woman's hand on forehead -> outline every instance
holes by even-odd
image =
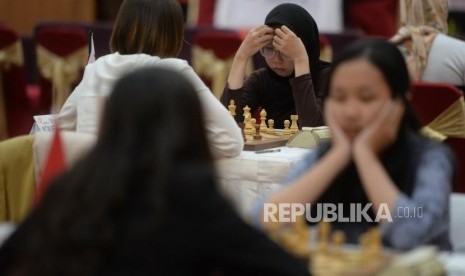
[[[290,58],[294,60],[299,59],[303,60],[306,59],[308,60],[308,55],[304,45],[300,38],[286,26],[284,25],[279,28],[275,29],[275,34],[273,40],[273,46],[278,50]]]
[[[273,29],[266,25],[259,25],[248,32],[238,51],[240,53],[247,57],[251,56],[257,52],[263,47],[271,43],[273,39],[274,34]]]

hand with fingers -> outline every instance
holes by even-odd
[[[308,60],[308,55],[305,47],[303,43],[299,37],[295,34],[287,27],[284,25],[280,28],[275,29],[275,34],[273,38],[273,46],[283,54],[291,59],[295,61],[300,60]]]
[[[333,103],[331,99],[328,99],[325,104],[325,109],[324,107],[326,122],[330,130],[332,147],[331,149],[339,153],[341,157],[347,159],[349,162],[351,155],[351,148],[352,146],[350,140],[341,127],[335,119],[333,115],[334,114],[333,109]]]
[[[273,41],[273,35],[274,37],[273,29],[265,25],[259,25],[249,31],[238,50],[236,55],[238,55],[246,59],[247,59],[256,53],[262,48]]]
[[[361,150],[368,150],[376,154],[381,152],[395,141],[397,137],[400,128],[401,122],[405,109],[401,99],[395,99],[387,102],[380,111],[376,118],[357,136],[354,142],[353,149],[354,152]]]

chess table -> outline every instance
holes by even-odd
[[[218,160],[216,163],[220,182],[220,189],[224,192],[225,196],[231,200],[237,211],[243,215],[247,214],[254,202],[261,196],[280,188],[282,185],[282,180],[287,174],[290,168],[306,154],[312,150],[297,148],[290,148],[284,146],[263,151],[263,153],[257,153],[254,151],[243,151],[239,156],[232,158]]]

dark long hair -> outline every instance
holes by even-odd
[[[381,39],[364,39],[356,42],[350,45],[338,56],[333,61],[333,66],[329,78],[331,80],[334,72],[343,63],[360,58],[364,58],[367,60],[379,70],[390,89],[392,98],[400,98],[405,106],[405,113],[402,122],[402,129],[409,129],[415,131],[420,130],[420,124],[409,102],[408,97],[411,90],[411,82],[406,64],[402,54],[395,45]],[[327,87],[328,91],[326,91],[325,96],[328,97],[331,86],[331,81]]]
[[[139,225],[131,225],[136,231],[136,236],[149,234],[163,221],[166,204],[166,187],[172,183],[181,179],[185,173],[200,181],[213,181],[214,175],[212,160],[204,131],[204,125],[200,102],[191,83],[178,73],[163,68],[147,68],[138,70],[118,80],[106,105],[101,129],[97,143],[90,153],[71,170],[53,183],[38,207],[5,245],[10,259],[4,258],[5,264],[13,265],[19,273],[42,275],[88,275],[97,273],[98,268],[104,261],[116,240],[118,222],[133,200],[139,199],[135,195],[143,194],[148,199]],[[8,250],[9,242],[13,247]]]
[[[181,6],[177,0],[125,0],[121,5],[115,23],[110,42],[110,48],[112,52],[118,52],[124,55],[142,53],[163,57],[176,57],[179,53],[182,47],[184,32],[184,20]]]
[[[390,89],[393,98],[400,98],[405,106],[405,110],[397,140],[380,155],[381,162],[397,187],[404,193],[408,195],[412,194],[416,177],[415,170],[408,168],[416,168],[420,161],[419,157],[423,149],[431,145],[429,141],[417,134],[420,126],[413,111],[410,106],[407,96],[411,85],[406,64],[402,55],[395,45],[380,39],[368,39],[355,42],[345,49],[339,56],[334,59],[333,68],[330,74],[329,89],[331,89],[331,81],[334,71],[342,64],[360,58],[364,58],[380,71]],[[318,200],[318,202],[327,203],[344,204],[344,216],[349,218],[349,204],[360,203],[365,206],[369,201],[365,192],[354,163],[350,162],[346,168],[338,175],[331,185]],[[319,148],[319,157],[323,156],[331,148],[329,144]],[[361,222],[365,226],[360,228],[366,231],[370,225],[375,223]],[[357,242],[358,235],[348,237],[349,242]],[[334,228],[344,228],[344,223],[334,223]],[[374,213],[368,213],[374,221]],[[417,147],[410,147],[413,143]]]

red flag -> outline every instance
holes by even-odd
[[[56,125],[56,129],[54,133],[52,142],[49,151],[45,165],[40,177],[39,183],[36,190],[35,197],[35,203],[38,204],[51,182],[61,173],[66,170],[66,164],[60,131]]]

